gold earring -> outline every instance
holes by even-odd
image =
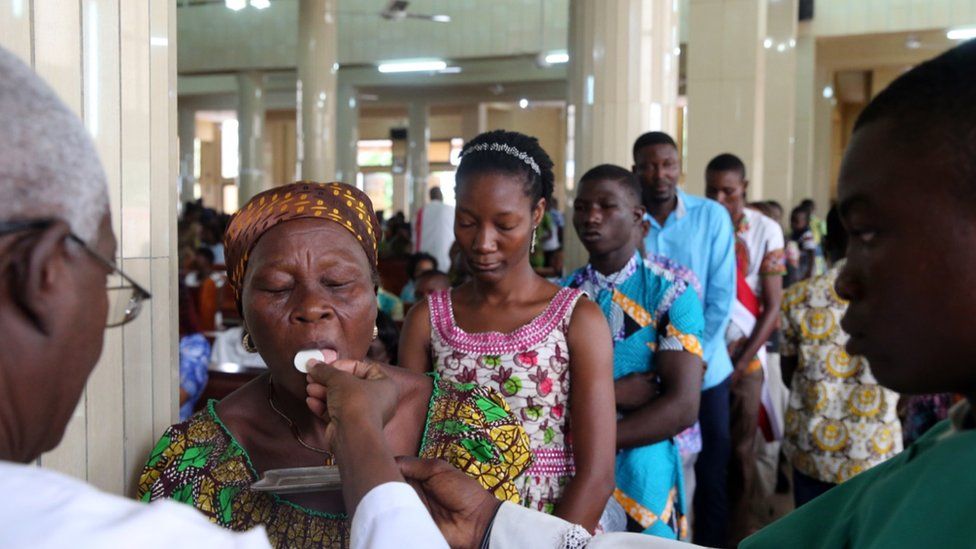
[[[372,340],[376,340],[377,339],[379,334],[378,331],[378,327],[374,325],[372,336]]]
[[[244,331],[241,339],[242,345],[245,350],[250,353],[256,353],[257,349],[250,335],[247,331]]]
[[[532,241],[530,247],[530,255],[534,255],[536,246],[536,234],[537,226],[533,227],[532,237]]]

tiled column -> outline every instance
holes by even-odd
[[[178,417],[178,397],[176,213],[177,142],[176,73],[176,3],[168,0],[82,0],[78,2],[28,1],[0,2],[0,45],[16,53],[45,79],[72,110],[80,116],[91,133],[106,172],[113,230],[120,243],[115,261],[153,295],[137,319],[124,327],[106,330],[102,355],[86,386],[86,391],[66,430],[60,446],[40,458],[40,465],[84,479],[100,488],[118,494],[133,495],[137,477],[155,441]]]
[[[764,164],[751,169],[754,174],[762,169],[762,180],[750,185],[750,199],[777,200],[786,207],[795,202],[793,195],[795,128],[796,130],[797,37],[798,0],[776,0],[768,4],[767,32],[764,40],[766,71],[769,77],[765,79]]]
[[[238,75],[239,92],[238,115],[239,175],[238,193],[239,197],[239,205],[243,206],[249,199],[267,188],[268,178],[264,168],[265,101],[264,96],[264,75],[259,72],[249,72]]]
[[[645,131],[660,130],[673,134],[676,128],[678,71],[677,54],[678,14],[673,0],[572,0],[570,7],[570,43],[569,96],[575,112],[575,142],[574,159],[576,178],[600,163],[614,163],[628,168],[633,164],[631,151],[634,140]],[[573,230],[567,229],[565,263],[567,269],[573,269],[585,263],[586,255]],[[572,198],[572,189],[568,189],[568,197]]]
[[[195,182],[194,171],[194,145],[196,124],[195,117],[195,110],[188,108],[180,108],[178,114],[180,190],[179,197],[180,203],[185,204],[194,200],[194,186]]]
[[[336,175],[335,150],[337,71],[337,0],[299,0],[298,72],[297,87],[297,154],[301,178],[318,181],[332,181]]]
[[[359,110],[356,86],[344,84],[338,87],[338,100],[336,120],[336,162],[337,166],[336,179],[351,185],[357,185],[356,177],[358,169],[357,157],[358,147],[358,128]]]
[[[794,173],[792,184],[791,200],[783,205],[787,211],[799,201],[812,196],[814,167],[814,127],[816,103],[822,99],[821,90],[816,90],[815,38],[806,27],[797,37],[796,58],[796,99],[795,122]]]
[[[409,105],[408,114],[408,187],[411,191],[412,200],[409,211],[413,214],[425,204],[427,196],[427,179],[429,174],[428,151],[430,137],[429,118],[429,107],[427,103],[419,101],[415,101]]]
[[[688,24],[689,28],[687,74],[688,109],[686,153],[687,159],[685,189],[692,194],[704,194],[704,168],[712,157],[723,152],[735,153],[747,164],[754,193],[763,187],[766,59],[764,44],[767,28],[767,0],[690,0]]]

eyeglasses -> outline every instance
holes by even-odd
[[[89,255],[105,268],[116,278],[120,279],[118,284],[113,283],[106,288],[109,299],[109,306],[106,327],[110,328],[121,326],[135,319],[141,310],[144,301],[151,299],[151,294],[116,266],[115,262],[105,258],[95,251],[79,237],[72,232],[68,234],[67,239],[81,246],[85,251]],[[56,220],[48,219],[17,222],[0,222],[0,236],[20,231],[39,230],[46,228],[53,224]]]

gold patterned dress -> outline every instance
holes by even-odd
[[[319,512],[285,500],[274,494],[255,492],[249,488],[259,477],[246,451],[217,416],[213,400],[204,409],[185,422],[169,427],[152,451],[140,479],[138,497],[143,501],[169,498],[194,506],[216,524],[235,531],[244,531],[263,524],[274,547],[348,547],[350,542],[349,520],[346,515]],[[420,458],[443,458],[478,481],[499,499],[518,502],[519,496],[514,482],[532,463],[528,437],[518,418],[512,414],[503,397],[495,391],[471,384],[460,384],[443,381],[434,376],[434,386],[429,405],[426,425],[419,453]]]

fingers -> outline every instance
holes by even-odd
[[[325,378],[319,376],[329,375],[334,377],[336,372],[368,380],[375,379],[380,379],[387,376],[379,364],[371,362],[346,359],[340,359],[328,364],[315,361],[310,361],[308,376],[315,382],[327,385]],[[319,375],[315,372],[328,372]]]
[[[317,398],[309,397],[306,400],[307,405],[311,412],[316,416],[322,418],[327,418],[328,416],[327,404],[322,400]]]
[[[395,459],[402,475],[407,479],[422,482],[426,481],[432,477],[455,469],[445,461],[438,459],[423,459],[411,456],[398,456]]]

